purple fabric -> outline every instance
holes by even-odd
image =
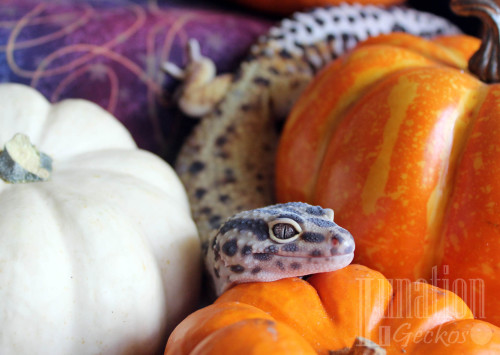
[[[39,90],[52,102],[67,98],[82,98],[95,102],[115,115],[131,132],[140,147],[158,154],[171,161],[187,126],[179,121],[180,115],[172,107],[170,94],[177,83],[159,70],[160,62],[167,60],[172,61],[180,65],[184,63],[186,41],[190,38],[198,38],[203,53],[214,60],[220,72],[233,71],[258,36],[266,32],[271,23],[266,20],[231,12],[182,6],[172,2],[107,0],[93,1],[72,1],[0,0],[0,82],[16,82],[30,85]]]

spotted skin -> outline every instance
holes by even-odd
[[[203,247],[206,268],[214,282],[216,294],[220,294],[236,283],[277,280],[285,277],[300,276],[336,270],[346,266],[352,261],[354,254],[354,240],[350,233],[333,222],[333,210],[301,203],[286,203],[273,205],[239,213],[228,219],[209,239]],[[277,234],[284,239],[277,238]]]
[[[342,5],[336,7],[318,8],[306,13],[298,13],[274,27],[252,47],[250,55],[242,64],[221,96],[207,112],[183,145],[175,165],[176,170],[187,190],[193,217],[197,225],[202,244],[206,246],[205,262],[219,292],[235,282],[241,281],[273,279],[304,274],[305,270],[316,271],[324,264],[343,265],[344,258],[335,254],[339,247],[332,241],[328,223],[318,222],[324,220],[323,209],[313,206],[305,207],[298,216],[307,220],[307,227],[300,240],[277,246],[270,243],[262,226],[279,213],[296,213],[294,206],[284,206],[280,209],[262,207],[274,204],[274,161],[279,136],[277,126],[278,118],[286,117],[292,105],[317,71],[359,42],[371,36],[394,31],[401,31],[426,37],[443,34],[456,34],[460,31],[446,20],[430,14],[400,7],[385,8],[356,5]],[[200,97],[206,109],[205,92],[221,92],[217,77],[201,83],[196,87],[182,86],[190,98]],[[259,221],[244,228],[233,220],[214,239],[208,240],[228,217],[245,210],[256,210],[237,217]],[[193,101],[192,107],[198,110],[199,106]],[[183,108],[191,104],[184,100]],[[308,269],[312,264],[317,269]],[[211,85],[218,87],[212,91]]]

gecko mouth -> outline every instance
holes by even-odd
[[[354,257],[354,253],[347,253],[347,254],[328,256],[317,256],[305,255],[299,256],[295,255],[261,254],[262,255],[267,255],[265,260],[260,261],[267,261],[262,264],[261,271],[265,271],[266,279],[276,279],[288,276],[302,276],[319,273],[334,271],[345,267],[351,263]],[[259,254],[254,254],[254,259],[257,255],[257,260]]]

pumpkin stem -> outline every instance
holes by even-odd
[[[335,351],[330,351],[328,355],[385,355],[387,351],[374,342],[366,338],[362,337],[357,337],[354,342],[354,343],[350,349],[349,348]]]
[[[482,20],[484,28],[483,40],[479,50],[469,59],[469,71],[485,82],[490,83],[500,82],[500,37],[499,33],[500,17],[500,7],[496,0],[451,0],[450,4],[452,9],[456,14],[464,16],[474,16],[478,17]]]
[[[52,160],[48,155],[39,152],[26,135],[18,133],[11,140],[6,143],[3,151],[0,151],[0,178],[9,183],[23,183],[41,181],[45,181],[49,179],[52,171]]]

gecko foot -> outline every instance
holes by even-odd
[[[216,67],[212,60],[202,55],[198,41],[194,39],[189,39],[187,47],[187,54],[188,60],[185,68],[183,69],[171,62],[167,62],[162,65],[162,69],[168,74],[177,79],[183,82],[177,95],[179,108],[187,115],[193,117],[201,117],[213,111],[215,107],[222,99],[227,92],[232,79],[231,75],[227,74],[216,76]]]

